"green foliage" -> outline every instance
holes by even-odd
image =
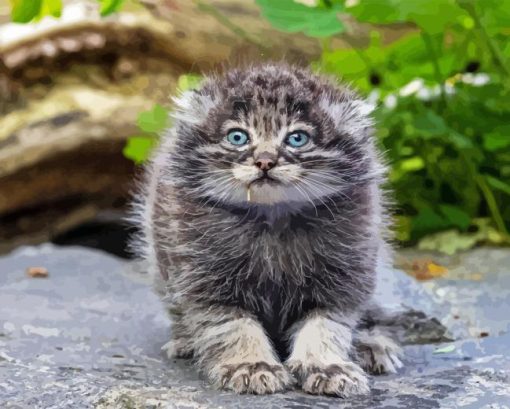
[[[348,7],[341,1],[330,0],[328,4],[359,22],[376,24],[365,46],[346,49],[324,49],[320,60],[313,63],[313,67],[349,82],[378,104],[374,114],[378,124],[379,140],[391,164],[390,182],[395,193],[398,224],[397,236],[401,241],[424,243],[425,247],[451,252],[482,241],[509,242],[510,208],[504,205],[510,201],[510,45],[510,0],[360,0]],[[306,31],[295,22],[299,14],[286,7],[287,0],[258,1],[264,16],[277,28],[287,31]],[[383,45],[384,24],[412,24],[417,28],[389,45]],[[329,8],[322,2],[313,7],[292,6],[300,10],[308,9],[310,17]],[[299,17],[299,22],[309,21],[303,17]],[[480,218],[488,222],[481,226]]]
[[[126,158],[130,159],[137,164],[142,164],[149,156],[152,150],[157,144],[157,138],[153,135],[148,135],[144,134],[139,136],[133,136],[129,137],[126,145],[123,150],[123,154]]]
[[[196,88],[200,83],[202,79],[202,76],[194,74],[188,74],[186,75],[182,75],[178,78],[178,82],[177,85],[178,91],[182,92],[187,90]]]
[[[106,16],[115,12],[119,10],[122,5],[124,1],[125,0],[97,0],[101,3],[100,12],[101,16]]]
[[[333,3],[328,1],[320,2],[315,6],[311,7],[292,0],[256,0],[256,3],[260,6],[262,15],[266,18],[277,28],[283,31],[290,32],[303,32],[308,35],[314,37],[327,37],[344,31],[344,24],[337,18],[338,13],[344,10],[343,5],[337,2]]]
[[[55,17],[60,17],[62,8],[62,0],[43,0],[41,8],[39,12],[39,18],[41,18],[46,15],[49,15]]]
[[[502,105],[510,96],[502,84],[489,84],[479,87],[459,83],[454,86],[455,94],[446,97],[446,104],[440,99],[422,101],[414,95],[396,97],[396,107],[380,106],[375,114],[379,124],[380,140],[392,165],[390,178],[397,200],[399,209],[407,216],[411,217],[409,239],[416,241],[425,235],[454,227],[464,232],[471,225],[470,220],[480,216],[493,217],[494,225],[505,234],[510,217],[503,205],[510,198],[510,172],[504,170],[510,163],[510,132],[505,124],[510,116],[510,110],[501,112]],[[500,103],[492,103],[490,99],[496,99]]]
[[[169,118],[169,110],[157,104],[150,110],[139,113],[137,120],[137,124],[142,134],[129,137],[126,145],[123,151],[124,156],[132,160],[137,164],[141,164],[147,160],[153,150],[157,145],[159,141],[159,135],[170,125]],[[188,74],[182,75],[178,78],[177,87],[179,92],[183,92],[190,89],[197,87],[203,77],[195,74]]]
[[[20,23],[27,23],[41,18],[47,16],[60,17],[62,9],[62,0],[10,0],[11,6],[11,18],[13,22]],[[125,0],[96,0],[100,2],[100,15],[105,16],[111,14],[119,10]]]
[[[485,243],[489,242],[495,244],[501,244],[506,241],[505,237],[492,226],[490,220],[486,218],[476,219],[471,221],[472,225],[476,228],[476,232],[466,233],[453,229],[439,232],[428,235],[418,242],[418,248],[422,250],[437,251],[452,255],[459,251],[466,250],[479,243]]]
[[[167,120],[168,114],[167,110],[160,105],[156,104],[151,110],[140,113],[138,117],[137,123],[139,128],[143,131],[149,133],[155,133],[159,132],[164,129],[167,125]]]
[[[412,22],[430,34],[440,34],[448,26],[464,21],[468,16],[467,12],[460,7],[454,0],[414,0],[410,1],[394,0],[363,0],[347,11],[360,21],[381,24],[404,22]]]
[[[488,184],[495,189],[496,189],[510,196],[510,184],[496,178],[492,176],[487,175],[486,179],[487,179]]]
[[[39,13],[42,4],[42,0],[11,0],[11,19],[15,22],[21,23],[25,23],[30,21],[36,17]]]
[[[137,164],[143,163],[149,156],[154,147],[156,146],[159,138],[159,134],[168,126],[168,110],[157,104],[150,110],[139,113],[137,123],[142,134],[129,137],[126,145],[123,151],[124,156],[132,160]]]

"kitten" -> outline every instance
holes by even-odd
[[[372,136],[372,124],[366,104],[356,94],[306,70],[281,64],[266,64],[206,78],[198,90],[186,92],[176,100],[172,126],[164,136],[147,169],[138,209],[144,233],[142,248],[154,271],[173,321],[171,341],[165,346],[170,356],[193,357],[200,371],[217,387],[244,393],[266,394],[285,390],[295,383],[309,394],[330,394],[345,397],[369,391],[367,376],[361,366],[372,371],[393,371],[400,366],[397,346],[383,334],[365,331],[356,334],[356,328],[370,302],[375,283],[376,266],[387,253],[385,214],[380,187],[384,180],[384,169]],[[354,360],[353,340],[357,346],[361,363]]]

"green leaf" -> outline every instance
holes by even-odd
[[[420,157],[418,156],[414,156],[414,157],[402,160],[399,165],[402,170],[407,172],[416,171],[423,169],[425,166],[424,160]]]
[[[139,127],[142,131],[147,132],[157,133],[163,131],[167,127],[168,123],[168,111],[160,105],[156,104],[151,110],[140,113],[138,117],[137,123]]]
[[[353,7],[346,9],[351,13],[359,20],[376,24],[384,24],[402,22],[412,22],[416,24],[429,34],[437,34],[442,33],[446,27],[466,17],[467,13],[456,4],[454,0],[410,0],[406,1],[400,0],[361,0]]]
[[[480,240],[480,234],[463,234],[456,230],[448,230],[428,235],[420,240],[417,246],[419,250],[434,251],[450,255],[452,255],[460,251],[468,250],[476,245]]]
[[[446,228],[450,227],[450,222],[430,208],[426,207],[421,209],[417,216],[412,220],[411,227],[412,231],[415,235],[419,236],[436,231],[444,230]]]
[[[62,0],[43,0],[41,8],[37,18],[41,18],[48,15],[55,17],[59,17],[61,16],[62,6]]]
[[[276,28],[282,31],[289,32],[303,32],[308,35],[314,37],[327,37],[345,31],[344,25],[338,18],[338,14],[344,9],[343,5],[339,3],[335,3],[330,7],[318,5],[320,6],[311,7],[298,3],[293,0],[256,0],[263,16]]]
[[[406,175],[406,173],[419,171],[425,167],[425,163],[422,157],[415,156],[410,158],[406,158],[402,160],[398,163],[396,163],[391,172],[390,177],[390,181],[394,182],[400,179]]]
[[[427,108],[421,115],[416,116],[414,123],[415,128],[424,135],[429,136],[440,136],[445,134],[448,132],[448,128],[443,118],[438,115],[433,111]]]
[[[346,49],[339,49],[332,52],[323,53],[321,64],[321,69],[326,71],[331,72],[348,79],[358,79],[367,76],[367,68],[366,64],[360,56],[354,50]]]
[[[471,217],[464,211],[460,208],[455,206],[447,205],[439,205],[441,212],[445,217],[453,226],[458,227],[463,230],[467,229],[471,223]]]
[[[406,21],[414,22],[426,32],[430,34],[442,34],[446,27],[457,21],[461,21],[468,14],[456,4],[455,0],[413,0],[411,1],[398,1],[400,11],[402,18]]]
[[[101,16],[106,16],[111,14],[119,10],[122,5],[124,1],[125,0],[99,0],[101,4],[100,11]]]
[[[363,0],[358,2],[355,6],[347,8],[346,11],[353,15],[357,20],[377,24],[383,24],[394,23],[402,21],[402,14],[399,10],[395,0]]]
[[[466,148],[472,146],[472,144],[469,138],[453,129],[448,126],[443,118],[429,108],[420,115],[416,116],[414,126],[420,135],[425,139],[433,137],[443,136],[450,142],[459,148]]]
[[[202,76],[195,74],[182,74],[184,75],[179,76],[178,80],[177,87],[180,91],[184,91],[196,88],[199,85],[203,78]]]
[[[510,184],[508,184],[494,177],[487,175],[485,175],[488,184],[495,189],[499,190],[509,195],[510,195]]]
[[[508,243],[507,237],[492,227],[490,219],[474,219],[472,223],[478,227],[477,231],[470,233],[461,233],[456,230],[449,230],[427,235],[418,242],[418,250],[437,251],[445,254],[452,255],[460,251],[464,251],[469,249],[480,243],[488,243],[498,245],[504,243]]]
[[[510,126],[503,126],[496,128],[493,132],[487,133],[483,135],[483,144],[485,149],[489,151],[496,151],[500,149],[506,148],[510,146]]]
[[[150,155],[151,152],[156,145],[157,140],[155,137],[147,136],[133,136],[129,137],[126,145],[123,150],[123,155],[127,158],[133,160],[136,164],[140,164],[146,161]]]
[[[449,345],[435,349],[433,352],[435,354],[439,354],[450,353],[456,350],[456,346],[452,344],[453,345]]]
[[[501,31],[506,31],[510,25],[510,0],[477,0],[474,5],[478,11],[482,23],[486,30],[491,34],[495,34]]]
[[[38,15],[40,11],[42,4],[42,0],[11,0],[11,18],[13,22],[20,23],[28,23]]]
[[[472,143],[470,139],[464,135],[450,128],[450,130],[448,134],[448,140],[458,147],[462,149],[472,147]]]

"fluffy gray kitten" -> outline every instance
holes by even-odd
[[[376,330],[360,330],[359,325],[371,302],[377,267],[387,254],[385,214],[380,187],[384,180],[384,170],[372,136],[372,123],[366,103],[354,93],[306,70],[279,64],[265,64],[206,78],[197,90],[186,92],[174,101],[173,124],[149,163],[139,200],[138,212],[144,232],[140,247],[153,268],[173,322],[171,340],[165,347],[171,357],[193,357],[200,371],[217,387],[244,393],[272,393],[284,390],[296,383],[307,393],[346,396],[369,392],[366,370],[374,372],[394,371],[400,364],[396,343]]]

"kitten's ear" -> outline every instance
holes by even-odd
[[[199,92],[201,91],[192,90],[183,92],[180,96],[172,98],[175,105],[174,109],[171,115],[173,119],[187,123],[187,124],[196,126],[204,123],[211,109],[215,106],[215,102],[213,96]]]
[[[353,136],[362,135],[366,135],[366,130],[373,126],[373,120],[371,114],[376,107],[365,100],[360,98],[344,98],[339,100],[331,98],[328,96],[323,96],[319,102],[320,108],[330,117],[339,133],[346,134]]]

